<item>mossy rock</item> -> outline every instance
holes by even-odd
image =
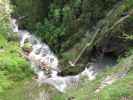
[[[8,35],[8,40],[11,41],[18,41],[19,39],[19,33],[18,32],[14,32]]]
[[[26,52],[31,52],[32,50],[32,44],[28,43],[25,43],[23,47],[21,48]]]
[[[76,75],[83,71],[84,70],[84,66],[82,65],[71,66],[69,65],[65,65],[63,66],[62,64],[61,71],[60,75],[64,76],[69,75]]]

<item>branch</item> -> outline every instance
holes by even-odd
[[[68,63],[72,66],[75,66],[79,60],[80,58],[88,47],[89,47],[89,50],[91,50],[94,45],[92,44],[94,44],[97,37],[100,29],[97,29],[96,33],[95,34],[91,40],[89,44],[88,42],[81,51],[79,55],[77,57],[73,63],[72,62]],[[112,27],[111,27],[106,31],[103,33],[105,34],[112,30],[113,29],[119,24],[131,16],[129,14],[125,16],[120,19],[113,24]]]

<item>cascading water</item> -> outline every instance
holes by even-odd
[[[84,71],[77,75],[73,76],[68,76],[64,77],[60,76],[57,75],[60,70],[58,67],[58,59],[50,49],[49,46],[44,43],[41,42],[40,39],[37,38],[33,35],[28,32],[29,31],[24,30],[20,30],[19,31],[18,26],[16,22],[16,19],[13,19],[11,20],[12,26],[13,31],[19,33],[20,43],[20,47],[22,47],[23,48],[26,43],[32,44],[31,45],[32,50],[24,55],[31,63],[31,67],[37,75],[38,76],[37,81],[42,84],[48,84],[53,86],[58,90],[61,92],[65,92],[65,89],[73,85],[78,84],[79,80],[80,82],[80,77],[85,76],[86,76],[91,80],[95,78],[96,74],[94,71],[94,69],[92,67],[88,68],[87,67]],[[47,72],[51,73],[48,76]],[[45,70],[42,69],[44,68]]]

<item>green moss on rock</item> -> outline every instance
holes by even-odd
[[[32,44],[28,43],[27,44],[26,42],[22,48],[23,50],[27,52],[31,52],[32,50]]]

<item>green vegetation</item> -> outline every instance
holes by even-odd
[[[21,54],[21,50],[18,43],[17,39],[14,39],[17,37],[14,37],[16,33],[13,33],[10,26],[10,16],[9,18],[10,11],[8,7],[9,3],[8,0],[0,0],[0,8],[2,8],[3,8],[3,10],[1,9],[0,12],[0,94],[1,94],[9,89],[14,87],[16,83],[31,77],[31,73],[32,73],[29,66],[30,66],[28,62],[23,58]],[[0,99],[1,100],[1,97]]]
[[[57,97],[53,100],[65,100],[69,98],[73,97],[77,100],[98,100],[96,99],[103,100],[120,100],[124,98],[126,98],[128,100],[132,100],[133,98],[133,93],[132,95],[133,89],[132,83],[133,85],[133,79],[133,49],[130,49],[126,55],[126,57],[124,57],[120,58],[117,65],[111,68],[108,68],[106,69],[102,72],[98,74],[95,80],[91,81],[86,80],[82,80],[79,86],[80,87],[68,89],[69,90],[65,93],[67,94],[56,94]],[[119,79],[116,81],[111,85],[109,85],[102,89],[100,92],[96,93],[95,94],[96,89],[100,86],[101,82],[108,76],[121,72],[127,72],[127,73],[126,77]],[[57,98],[59,99],[56,99]]]
[[[67,92],[71,94],[67,94],[63,97],[75,97],[76,100],[83,100],[85,99],[90,100],[88,99],[93,100],[97,100],[99,98],[101,100],[119,100],[125,97],[130,100],[132,100],[133,97],[132,92],[133,92],[132,81],[133,77],[132,76],[133,74],[130,73],[130,74],[123,79],[122,79],[118,81],[117,81],[111,85],[106,87],[98,93],[95,93],[96,87],[97,87],[101,84],[98,84],[101,82],[98,82],[94,81],[90,83],[91,82],[89,82],[85,84],[81,87],[79,89],[75,89],[71,91],[71,93],[69,92]],[[101,81],[100,79],[99,81]]]
[[[10,0],[11,2],[12,5],[13,3],[13,10],[14,8],[12,15],[14,17],[20,19],[19,22],[19,23],[21,27],[22,28],[26,28],[30,29],[35,30],[35,23],[41,22],[43,19],[43,17],[47,15],[47,11],[49,3],[49,1],[45,1],[45,2],[42,0],[35,0],[37,1],[30,0],[26,1],[28,0]]]
[[[2,49],[7,43],[6,39],[3,37],[4,36],[0,34],[0,48]]]
[[[0,100],[25,100],[25,96],[24,92],[30,87],[25,87],[24,83],[31,81],[32,73],[29,62],[26,61],[22,56],[22,52],[19,46],[18,41],[18,33],[13,33],[10,26],[10,16],[14,17],[18,19],[18,23],[20,27],[32,31],[35,35],[39,37],[50,46],[60,59],[60,62],[62,71],[61,75],[73,75],[78,73],[82,71],[87,63],[91,60],[92,56],[98,55],[99,56],[103,54],[108,54],[112,56],[116,56],[118,58],[118,62],[114,67],[105,69],[97,75],[96,79],[92,81],[86,80],[83,78],[77,88],[72,88],[67,90],[65,94],[60,93],[55,90],[50,88],[47,85],[45,88],[48,92],[52,93],[52,100],[71,100],[72,98],[76,100],[132,100],[133,98],[133,46],[133,27],[133,0],[69,0],[0,0]],[[115,75],[118,73],[126,73],[126,76],[122,78],[118,78],[114,83],[104,88],[99,92],[95,93],[96,89],[101,85],[101,82],[108,76]],[[68,65],[69,61],[74,61],[79,54],[82,53],[82,47],[84,51],[80,58],[75,67]],[[31,51],[31,44],[27,43],[21,48],[27,51]],[[38,89],[34,88],[35,90],[34,96],[40,93]],[[92,45],[89,48],[85,47],[88,43]]]
[[[11,0],[13,5],[14,5],[14,11],[13,16],[18,17],[26,16],[24,17],[26,18],[21,19],[19,23],[22,28],[26,28],[31,30],[44,41],[50,45],[54,50],[54,51],[60,55],[62,54],[62,52],[66,51],[69,49],[82,39],[86,34],[89,28],[89,31],[93,30],[93,28],[100,19],[104,18],[106,14],[110,9],[117,1],[118,0],[106,0],[108,1],[102,0],[101,1],[97,0],[93,1],[94,0],[74,0],[70,1],[62,0],[54,0],[50,1],[46,0],[45,2],[42,0],[35,1],[29,0],[31,1],[23,0]],[[95,4],[95,6],[91,5]],[[88,37],[89,39],[92,37]]]

